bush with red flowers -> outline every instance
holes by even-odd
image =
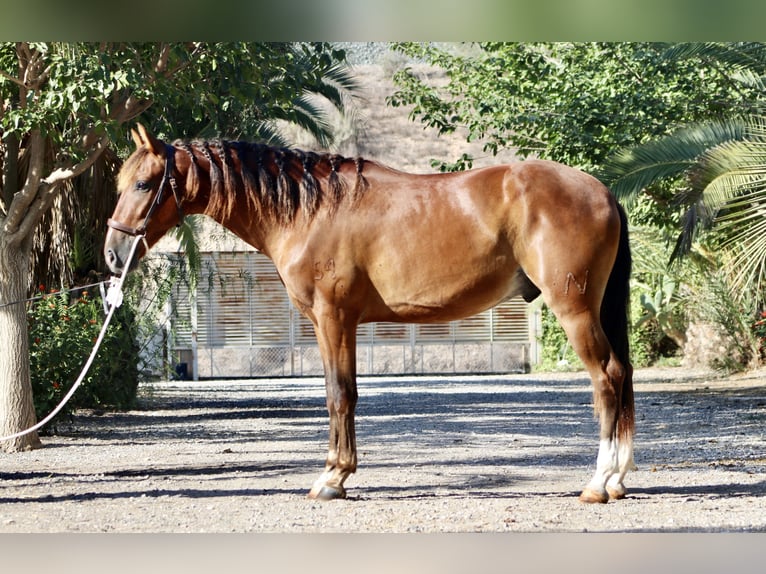
[[[34,402],[38,419],[45,417],[53,410],[74,383],[92,350],[101,329],[104,318],[103,306],[100,296],[93,296],[85,290],[74,296],[74,292],[46,293],[44,287],[40,285],[40,298],[30,305],[28,313],[31,374]],[[126,304],[116,311],[101,347],[85,379],[65,408],[44,430],[55,430],[55,424],[78,408],[128,408],[134,404],[138,383],[139,369],[138,348],[128,327],[133,315]]]

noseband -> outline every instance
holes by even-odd
[[[162,202],[165,188],[169,184],[177,205],[179,217],[179,227],[183,221],[184,215],[180,198],[178,194],[177,185],[173,172],[175,164],[174,160],[175,152],[175,148],[171,145],[165,144],[166,149],[165,166],[163,176],[159,188],[145,217],[143,222],[137,229],[124,224],[111,218],[107,220],[107,225],[114,229],[132,236],[145,236],[148,223],[154,212]]]

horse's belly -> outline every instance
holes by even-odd
[[[464,269],[459,273],[451,274],[441,273],[400,275],[387,278],[384,285],[377,287],[382,305],[368,314],[367,321],[434,322],[451,321],[471,316],[486,310],[515,295],[516,291],[513,268],[506,267],[488,272],[475,269]]]
[[[433,207],[426,218],[406,218],[396,227],[392,225],[374,235],[375,239],[367,244],[365,268],[382,304],[371,315],[385,317],[377,320],[412,322],[430,322],[449,321],[470,316],[492,307],[513,294],[515,273],[518,266],[515,260],[512,243],[499,228],[496,215],[500,208],[481,211],[467,197],[463,202],[456,200],[441,206],[440,211]]]

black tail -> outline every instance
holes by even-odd
[[[625,368],[626,374],[622,388],[617,428],[618,436],[629,436],[633,434],[635,425],[634,397],[632,377],[633,371],[630,359],[629,339],[630,323],[629,310],[630,278],[632,262],[629,242],[627,217],[623,208],[617,204],[621,228],[617,255],[607,285],[601,307],[601,319],[602,327],[616,356]]]

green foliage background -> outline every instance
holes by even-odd
[[[30,305],[28,313],[31,373],[36,414],[39,420],[50,413],[72,387],[92,350],[104,321],[103,305],[100,295],[81,290],[77,296],[69,292],[47,293],[41,285],[40,294],[42,298]],[[117,309],[93,364],[78,390],[49,426],[53,428],[78,408],[106,408],[125,409],[134,406],[139,377],[140,356],[131,326],[135,316],[127,304]]]
[[[206,137],[222,137],[283,144],[276,122],[293,123],[310,132],[321,143],[330,144],[333,135],[327,114],[344,110],[353,81],[343,63],[344,53],[327,42],[0,42],[0,224],[3,255],[32,258],[26,283],[27,265],[3,267],[2,284],[18,286],[46,284],[67,285],[90,283],[101,278],[105,266],[101,252],[108,219],[115,205],[114,174],[133,147],[125,124],[139,119],[163,139]],[[75,379],[100,326],[99,304],[90,294],[73,301],[47,295],[42,303],[32,305],[28,317],[32,387],[38,417],[47,414]],[[80,406],[127,407],[134,398],[140,369],[136,340],[143,341],[148,327],[134,324],[131,310],[138,305],[124,305],[115,316],[119,327],[112,326],[89,376],[66,413]],[[29,409],[29,383],[25,364],[4,372],[2,384]],[[6,349],[22,347],[26,342],[8,339],[0,342]]]

